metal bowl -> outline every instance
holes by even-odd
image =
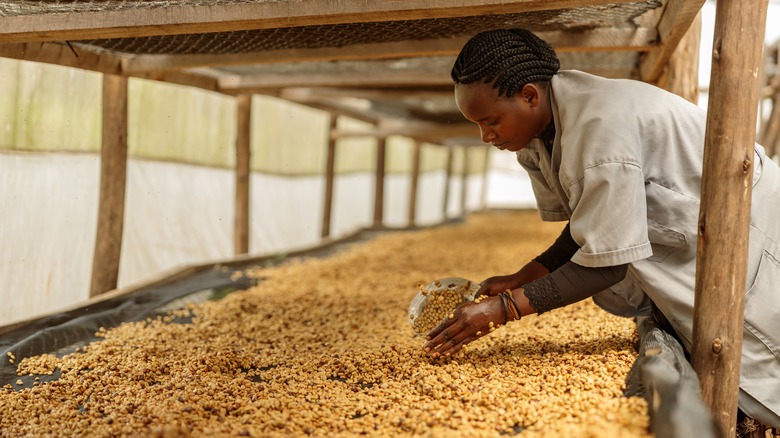
[[[456,277],[447,277],[432,282],[422,286],[420,288],[411,301],[408,311],[408,320],[414,331],[414,322],[423,311],[428,304],[432,292],[441,292],[448,290],[459,292],[463,298],[460,304],[467,301],[473,301],[480,287],[479,283],[474,282],[467,279]],[[426,333],[418,333],[415,331],[418,335],[423,335]]]

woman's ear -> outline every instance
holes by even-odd
[[[532,107],[539,106],[540,92],[539,87],[534,84],[530,83],[523,86],[520,92],[522,99],[528,103]]]

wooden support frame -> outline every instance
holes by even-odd
[[[311,62],[375,60],[395,59],[411,57],[456,56],[468,40],[468,37],[458,36],[453,38],[440,38],[415,41],[412,46],[407,42],[392,42],[357,44],[340,47],[309,49],[293,49],[246,53],[206,55],[138,55],[122,59],[121,64],[122,71],[131,75],[150,71],[175,70],[197,67]],[[538,32],[539,37],[548,42],[559,52],[618,51],[650,51],[656,47],[646,42],[656,40],[657,33],[655,29],[641,28],[639,29],[590,29],[574,32]]]
[[[321,238],[326,239],[330,237],[331,229],[332,209],[335,174],[336,139],[332,135],[337,126],[338,116],[334,114],[331,114],[330,122],[327,136],[328,140],[325,176],[325,186],[323,212],[323,221],[321,233]]]
[[[489,172],[490,166],[490,148],[493,146],[483,146],[485,153],[485,163],[484,168],[482,174],[482,186],[480,196],[480,209],[485,209],[487,205],[488,179]]]
[[[429,87],[437,87],[452,86],[452,80],[448,72],[441,72],[437,74],[421,71],[417,72],[409,71],[387,71],[385,72],[373,72],[364,74],[344,73],[297,74],[291,75],[270,74],[254,76],[223,76],[218,79],[218,85],[219,91],[228,94],[234,94],[264,90],[298,87],[338,87],[342,86],[355,87],[401,87],[406,86]]]
[[[236,154],[234,224],[234,255],[246,255],[249,251],[250,228],[251,172],[251,117],[252,95],[240,95],[236,97],[237,110]]]
[[[762,115],[760,140],[759,141],[766,150],[766,154],[770,157],[774,158],[778,153],[778,149],[780,145],[780,40],[766,48],[764,55],[764,62],[762,68],[761,90],[759,95],[760,103],[759,109],[761,110],[765,101],[771,102],[771,109],[768,115]]]
[[[383,225],[384,207],[384,187],[386,171],[386,138],[384,137],[377,138],[375,177],[375,188],[373,226],[380,229]]]
[[[463,156],[462,170],[461,187],[460,199],[461,215],[466,217],[467,211],[468,180],[469,173],[470,164],[468,159],[469,151],[467,146],[463,146],[461,149]]]
[[[418,140],[415,140],[412,159],[412,167],[410,175],[409,207],[408,210],[408,227],[414,227],[416,223],[416,215],[417,197],[419,189],[419,179],[421,159],[422,142]]]
[[[695,104],[698,102],[699,82],[699,58],[702,23],[701,13],[699,13],[683,37],[664,68],[663,72],[656,85],[682,97]]]
[[[103,115],[100,186],[97,225],[90,291],[90,297],[92,297],[117,288],[123,234],[127,164],[127,130],[128,100],[128,81],[126,77],[114,75],[103,75]]]
[[[0,44],[0,57],[44,63],[76,68],[107,74],[127,75],[122,66],[123,58],[106,54],[100,54],[86,50],[80,47],[51,42],[52,43],[26,43]],[[198,88],[210,91],[219,91],[217,78],[197,74],[190,71],[158,71],[156,72],[140,72],[129,76]]]
[[[713,415],[719,437],[735,436],[742,343],[750,216],[755,133],[758,96],[758,73],[760,69],[768,0],[718,0],[716,13],[709,101],[718,103],[709,107],[705,143],[700,212],[691,362],[700,379],[703,399]]]
[[[445,183],[444,187],[442,211],[443,215],[443,220],[447,221],[448,215],[448,207],[452,174],[453,174],[454,158],[453,147],[449,146],[445,148],[447,148],[446,172],[445,177]]]
[[[586,2],[578,0],[398,0],[391,2],[356,2],[349,0],[313,0],[305,2],[290,0],[282,0],[273,2],[233,3],[198,6],[168,6],[125,11],[102,11],[73,13],[63,20],[63,14],[50,14],[4,17],[0,35],[0,43],[10,42],[70,41],[99,38],[117,38],[168,35],[192,33],[219,32],[361,22],[373,22],[486,15],[569,8],[585,5],[599,5],[631,2],[633,0],[593,0]]]
[[[665,66],[675,50],[679,42],[683,38],[704,4],[704,0],[669,0],[657,28],[661,45],[647,53],[641,62],[639,78],[643,81],[651,83],[656,83],[662,74]]]

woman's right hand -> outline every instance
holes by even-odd
[[[490,277],[482,282],[476,296],[484,295],[491,296],[495,296],[508,289],[513,290],[521,287],[526,284],[531,282],[549,273],[549,271],[541,264],[535,261],[531,261],[518,271],[512,274],[499,276]]]
[[[517,273],[514,274],[490,277],[482,282],[476,296],[486,295],[489,296],[495,296],[508,289],[511,290],[521,287],[523,278]]]

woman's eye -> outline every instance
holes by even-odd
[[[487,126],[495,126],[497,125],[499,121],[498,120],[494,120],[489,122],[488,121]]]

